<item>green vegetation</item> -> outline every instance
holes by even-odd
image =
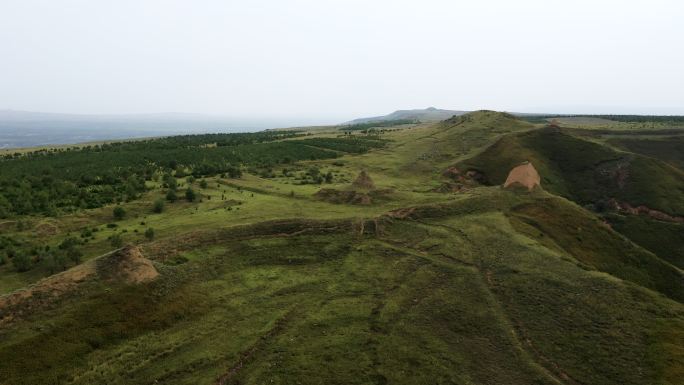
[[[287,140],[302,135],[295,132],[269,132],[253,134],[224,134],[185,136],[54,150],[44,150],[15,155],[5,155],[0,162],[3,172],[0,176],[0,218],[39,213],[51,216],[80,209],[96,208],[110,203],[137,200],[147,189],[147,184],[163,175],[181,177],[188,173],[196,177],[226,175],[232,178],[239,178],[242,172],[241,167],[248,165],[263,168],[304,160],[336,158],[339,152],[360,153],[383,146],[384,141],[362,138],[338,138]]]
[[[123,219],[125,217],[126,213],[125,209],[120,206],[116,206],[113,210],[113,215],[114,219],[119,220]]]
[[[604,119],[618,122],[659,123],[680,124],[684,123],[684,116],[671,115],[667,116],[651,115],[590,115],[568,115],[550,114],[546,115],[540,114],[536,115],[523,115],[522,118],[533,123],[542,123],[552,119],[581,117],[582,118],[591,118]]]
[[[121,235],[119,234],[115,234],[110,237],[110,243],[113,248],[118,248],[122,246],[123,246],[123,239]]]
[[[22,180],[49,177],[76,186],[50,214],[32,209],[20,214],[11,205],[0,227],[0,295],[29,288],[0,298],[0,384],[401,384],[507,384],[678,385],[684,373],[684,299],[681,224],[676,218],[615,209],[609,198],[677,215],[683,206],[681,170],[678,165],[610,141],[624,136],[609,130],[542,129],[508,114],[480,111],[437,123],[387,130],[379,136],[340,133],[337,128],[252,134],[179,137],[106,147],[101,154],[107,162],[97,173],[115,172],[114,196],[90,207],[72,204],[106,185],[83,183],[56,165],[48,175],[40,171],[53,160],[96,159],[94,148],[16,157],[2,161]],[[530,192],[510,191],[493,185],[501,183],[512,166],[528,158],[542,174],[542,189]],[[316,197],[321,189],[351,193],[362,170],[385,197],[356,204],[332,203]],[[486,179],[456,192],[440,188],[451,181],[444,171],[451,166],[481,171]],[[115,259],[118,248],[142,253],[139,260]],[[130,197],[122,187],[130,177],[144,185]],[[149,280],[137,280],[136,265],[155,272]],[[656,132],[648,138],[639,133],[629,140],[661,140]],[[13,166],[33,163],[22,175]],[[89,168],[75,163],[69,170]]]
[[[374,129],[391,127],[410,124],[415,124],[420,123],[416,120],[408,119],[395,119],[393,120],[386,120],[376,121],[365,123],[361,123],[355,124],[345,125],[339,128],[339,130],[348,131],[359,131],[368,132]]]
[[[145,232],[144,234],[147,239],[149,240],[153,240],[155,235],[154,229],[152,228],[148,228]]]
[[[637,244],[654,253],[664,260],[684,270],[684,231],[682,231],[682,224],[654,220],[644,216],[628,215],[615,215],[611,214],[606,216],[607,220],[615,230],[624,235]]]
[[[667,136],[655,139],[649,138],[625,138],[617,137],[606,140],[608,143],[619,148],[632,152],[644,155],[667,162],[683,171],[684,169],[684,136]]]
[[[196,197],[196,194],[192,188],[188,187],[185,192],[185,197],[188,202],[191,202],[195,201]]]
[[[530,234],[531,237],[542,237],[541,241],[553,242],[553,246],[559,247],[580,262],[594,269],[607,272],[616,277],[659,291],[668,296],[684,303],[684,288],[681,284],[681,271],[642,249],[624,241],[600,221],[585,211],[556,199],[546,199],[523,205],[514,207],[511,213],[512,218],[519,224],[521,232]],[[524,228],[530,226],[530,231]]]
[[[164,211],[165,203],[163,199],[158,199],[154,201],[153,209],[152,209],[154,213],[161,213]],[[169,190],[169,192],[173,194],[173,190]]]
[[[502,184],[511,168],[523,161],[531,161],[542,175],[542,185],[547,190],[568,198],[584,205],[591,204],[599,211],[608,205],[611,198],[634,206],[645,205],[650,208],[674,215],[684,215],[684,172],[657,160],[629,153],[621,153],[603,145],[578,138],[554,128],[546,128],[503,137],[486,150],[474,157],[458,164],[459,168],[476,170],[482,173],[489,184]]]

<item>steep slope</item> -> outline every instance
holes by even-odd
[[[487,184],[499,184],[503,183],[509,170],[515,165],[525,160],[533,162],[542,176],[542,186],[549,191],[566,197],[583,205],[589,204],[603,206],[610,204],[609,200],[614,199],[635,207],[641,205],[675,216],[684,215],[684,172],[660,161],[635,154],[618,152],[608,147],[574,137],[554,128],[546,128],[504,137],[476,156],[458,164],[459,168],[476,170],[483,174]]]
[[[592,268],[609,273],[614,276],[660,292],[680,302],[684,302],[684,276],[680,270],[621,237],[587,211],[555,197],[554,198],[540,199],[528,204],[524,204],[513,207],[510,213],[512,222],[520,232],[525,233],[552,248],[560,248],[582,263]]]
[[[669,136],[654,138],[641,138],[619,137],[612,138],[607,141],[610,144],[628,151],[648,156],[662,160],[684,171],[684,134],[677,136]]]
[[[615,230],[623,234],[637,244],[649,250],[665,260],[681,269],[684,269],[684,226],[680,223],[665,222],[651,219],[641,215],[627,215],[610,214],[605,216],[605,218]]]

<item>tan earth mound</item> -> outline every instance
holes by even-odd
[[[78,284],[95,276],[96,273],[94,261],[89,261],[65,271],[40,280],[35,284],[25,289],[0,297],[0,325],[13,317],[5,309],[17,306],[27,302],[42,303],[58,297],[76,288]]]
[[[376,200],[387,200],[394,191],[391,189],[377,189],[373,181],[366,171],[361,171],[352,184],[350,188],[341,190],[330,188],[323,188],[313,195],[317,198],[331,203],[342,204],[367,205],[373,204]]]
[[[156,278],[159,274],[151,261],[145,258],[136,246],[128,245],[102,258],[97,261],[97,271],[100,276],[105,279],[112,279],[123,282],[136,284],[146,282]]]
[[[367,171],[361,171],[361,173],[360,173],[352,184],[353,188],[370,190],[375,189],[375,186],[373,181],[370,176],[365,172]]]
[[[83,263],[63,272],[48,277],[41,280],[29,287],[4,296],[0,296],[0,326],[21,318],[24,314],[29,313],[34,309],[50,303],[62,296],[79,288],[80,284],[90,280],[105,279],[132,284],[146,282],[156,278],[159,274],[154,266],[148,259],[144,258],[137,247],[130,245],[113,252]]]
[[[39,223],[34,229],[34,233],[40,236],[50,236],[55,235],[59,233],[59,229],[56,224],[46,221],[45,222]]]
[[[537,187],[540,187],[540,176],[534,166],[530,162],[526,162],[513,168],[510,172],[504,184],[504,188],[519,187],[525,187],[529,191],[530,191]]]
[[[372,199],[370,195],[366,193],[362,193],[351,190],[346,191],[329,188],[323,188],[313,195],[319,199],[332,203],[343,204],[347,204],[368,205],[372,203]]]

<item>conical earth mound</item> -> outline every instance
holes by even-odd
[[[525,162],[513,168],[510,172],[504,184],[504,188],[517,187],[523,187],[530,191],[539,186],[540,186],[540,176],[534,166],[529,162]]]
[[[366,171],[361,171],[359,175],[357,177],[352,184],[353,188],[370,190],[375,188],[375,185],[373,181]]]

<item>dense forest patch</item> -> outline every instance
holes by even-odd
[[[23,154],[17,153],[4,156],[0,161],[3,172],[0,176],[0,219],[16,215],[37,214],[54,215],[79,209],[96,208],[110,203],[134,200],[147,189],[146,182],[163,180],[170,175],[181,177],[188,175],[196,177],[223,175],[230,177],[239,177],[244,166],[269,168],[277,164],[287,164],[298,161],[335,158],[345,153],[359,154],[384,145],[384,141],[374,138],[309,138],[301,140],[281,140],[301,137],[305,134],[294,131],[268,131],[257,133],[192,135],[130,142],[112,143],[64,149],[42,150]]]

